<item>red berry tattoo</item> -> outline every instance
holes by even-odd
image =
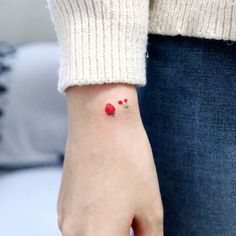
[[[105,113],[109,116],[113,116],[114,118],[115,114],[116,109],[114,105],[110,103],[107,103],[105,106]],[[122,106],[122,107],[126,109],[130,106],[126,103],[128,103],[128,99],[126,97],[123,101],[121,100],[118,101],[118,104]]]
[[[105,107],[105,113],[109,116],[114,116],[115,114],[116,109],[115,108],[111,103],[107,103]]]
[[[118,101],[119,106],[120,105],[122,105],[123,108],[127,109],[129,106],[127,103],[128,103],[128,99],[126,97],[123,101],[121,100]]]

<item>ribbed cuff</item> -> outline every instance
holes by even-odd
[[[123,83],[134,84],[142,86],[146,84],[145,56],[148,28],[148,1],[138,0],[52,0],[48,0],[51,16],[54,23],[61,51],[58,90],[63,93],[70,86],[77,85],[81,86],[84,85],[108,83]]]
[[[226,40],[236,41],[236,0],[183,0],[179,1],[167,0],[157,0],[159,1],[154,1],[150,8],[150,17],[149,32],[152,33],[164,35],[180,35],[211,39]]]

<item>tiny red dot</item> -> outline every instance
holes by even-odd
[[[120,100],[119,99],[118,104],[122,105],[124,103]]]
[[[128,101],[127,97],[126,99],[125,97],[124,102],[127,103]]]

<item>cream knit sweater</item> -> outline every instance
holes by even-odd
[[[178,35],[198,37],[211,39],[236,41],[236,0],[123,0],[48,0],[48,4],[55,27],[61,51],[59,77],[58,90],[63,93],[68,86],[110,83],[125,83],[143,86],[146,84],[145,57],[148,31],[150,33],[166,35]]]

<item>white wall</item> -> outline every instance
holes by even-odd
[[[48,41],[55,40],[55,35],[52,23],[49,16],[49,12],[45,5],[47,5],[46,0],[0,0],[0,41],[21,42],[44,41]]]

